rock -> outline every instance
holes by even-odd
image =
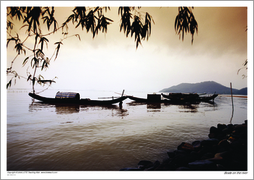
[[[201,141],[202,148],[203,147],[210,147],[214,146],[218,144],[219,140],[215,138],[211,138],[206,140]]]
[[[158,160],[154,162],[152,167],[150,167],[144,170],[146,170],[151,171],[149,170],[154,170],[160,166],[160,162]]]
[[[216,164],[214,162],[207,160],[198,160],[193,162],[192,162],[188,164],[189,168],[192,170],[216,170]]]
[[[215,127],[213,125],[210,129],[210,133],[217,133],[218,131],[219,130]]]
[[[187,167],[180,167],[175,170],[180,171],[189,171],[191,169]]]
[[[200,159],[203,160],[207,159],[212,158],[214,157],[214,153],[210,152],[205,153]]]
[[[225,151],[225,152],[216,153],[214,156],[214,158],[228,160],[232,159],[231,158],[231,153],[229,151]]]
[[[163,160],[163,162],[159,165],[160,166],[155,169],[157,170],[170,170],[171,166],[170,168],[171,159],[172,160],[171,158],[167,158]]]
[[[158,161],[153,162],[144,160],[138,163],[138,168],[125,168],[120,171],[141,171],[145,170],[150,171],[154,170],[161,171],[202,171],[200,170],[206,171],[210,170],[223,171],[247,171],[248,160],[247,151],[247,134],[247,121],[243,124],[235,124],[237,125],[229,124],[228,125],[222,124],[218,124],[217,127],[212,126],[210,129],[209,139],[201,141],[195,141],[190,144],[183,141],[177,148],[177,150],[167,152],[168,158],[164,159],[162,163]]]
[[[176,148],[179,150],[189,151],[193,151],[194,149],[194,148],[191,144],[183,142]]]
[[[189,160],[190,162],[200,159],[200,155],[201,156],[199,152],[195,151],[192,151],[189,155]]]
[[[228,152],[222,152],[220,153],[216,153],[213,158],[207,159],[208,160],[216,163],[217,164],[221,164],[219,163],[223,164],[223,161],[227,159],[226,155],[227,157],[226,153]]]
[[[222,131],[223,129],[227,128],[227,125],[223,124],[217,124],[217,127],[218,131]]]
[[[218,129],[216,127],[212,126],[210,129],[210,132],[208,136],[210,139],[215,138],[217,138],[219,130],[218,132]]]
[[[154,164],[150,161],[145,160],[141,160],[138,164],[138,168],[140,169],[144,169],[152,167]]]
[[[173,152],[167,152],[167,154],[169,158],[173,158],[175,155],[175,153]]]
[[[142,169],[134,168],[122,168],[124,169],[120,169],[120,171],[142,171]]]
[[[244,151],[247,155],[247,141],[246,141],[242,139],[237,139],[233,141],[232,140],[230,146],[233,150],[234,152],[239,153],[244,153]]]
[[[192,141],[192,145],[195,151],[196,150],[197,150],[201,148],[201,141],[194,141],[193,143]]]
[[[210,133],[208,136],[210,139],[215,138],[217,138],[217,133]]]
[[[183,166],[187,166],[187,165],[190,161],[189,154],[185,153],[187,154],[180,153],[178,154],[176,154],[172,160],[170,164],[172,165],[172,168],[176,169],[178,167]]]
[[[175,150],[174,153],[175,155],[182,154],[188,154],[190,152],[183,150]]]
[[[216,164],[217,170],[220,171],[226,171],[227,170],[224,166],[220,164]]]
[[[230,149],[230,144],[228,140],[226,139],[222,139],[224,140],[221,140],[218,144],[217,148],[218,152],[221,152],[226,151]]]

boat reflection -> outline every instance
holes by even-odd
[[[70,114],[77,113],[85,111],[90,111],[107,110],[111,110],[112,112],[112,116],[126,116],[128,115],[128,111],[126,109],[122,109],[122,108],[116,105],[112,105],[96,106],[82,105],[58,104],[51,104],[40,102],[32,102],[29,106],[29,112],[38,111],[42,110],[43,109],[50,109],[55,108],[56,115],[57,114]]]
[[[198,108],[200,108],[200,103],[202,107],[213,107],[213,109],[215,112],[217,105],[215,102],[197,102],[187,103],[189,102],[181,103],[171,103],[173,102],[167,103],[156,103],[138,102],[133,101],[129,103],[126,103],[130,106],[133,106],[146,105],[147,109],[147,112],[162,112],[159,110],[163,107],[177,106],[180,110],[180,112],[189,112],[194,113],[198,112]]]
[[[161,107],[161,103],[147,103],[147,112],[161,112],[161,109],[160,111]]]
[[[118,117],[122,117],[122,118],[129,115],[128,110],[119,108],[117,110],[116,108],[113,112],[112,110],[112,117],[116,117],[114,116]]]
[[[179,111],[181,112],[189,112],[194,113],[198,112],[199,105],[195,104],[194,105],[190,104],[184,104],[186,105],[181,105],[177,106],[180,108],[178,109],[184,109]]]
[[[56,114],[69,114],[76,113],[80,112],[80,107],[77,105],[67,106],[55,105],[55,110]]]

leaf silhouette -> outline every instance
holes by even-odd
[[[16,20],[17,19],[21,20],[19,19],[23,18],[22,12],[20,8],[18,7],[9,7],[11,8],[7,8],[11,11],[6,15],[10,15],[11,17],[12,18],[16,16]]]
[[[39,58],[44,59],[44,53],[45,52],[41,51],[41,49],[38,49],[36,52],[36,57]]]
[[[41,43],[41,51],[43,51],[43,45],[46,44],[47,45],[49,41],[46,37],[41,37],[39,43],[40,45]]]
[[[38,66],[39,62],[39,60],[35,57],[34,56],[31,60],[31,67],[33,68]]]
[[[194,36],[195,32],[198,32],[198,25],[196,20],[191,10],[191,8],[183,7],[179,7],[178,10],[179,12],[175,19],[174,27],[176,32],[179,36],[180,39],[180,35],[182,36],[182,40],[184,40],[184,34],[190,32],[192,36],[191,44],[192,43],[193,45]]]
[[[136,50],[141,43],[142,45],[141,40],[148,39],[151,34],[151,27],[152,21],[154,24],[154,21],[152,17],[149,13],[146,12],[144,17],[141,13],[138,13],[138,15],[134,15],[134,20],[131,11],[135,9],[135,7],[119,7],[118,12],[119,15],[121,15],[120,31],[124,31],[125,34],[126,32],[126,36],[127,38],[130,32],[131,34],[131,38],[134,34],[134,38],[136,42]],[[132,23],[130,22],[133,21]]]
[[[15,46],[15,48],[19,56],[22,52],[25,54],[26,54],[25,48],[24,50],[23,48],[23,44],[21,43],[17,43]]]
[[[41,19],[45,20],[43,22],[47,24],[48,31],[49,30],[51,25],[53,24],[54,26],[53,32],[55,32],[57,29],[57,22],[54,16],[54,11],[55,13],[54,7],[52,7],[51,13],[50,10],[47,6],[44,11],[42,13],[43,18]]]
[[[41,69],[42,71],[44,68],[48,68],[49,63],[49,59],[47,57],[44,61],[43,59],[43,63]]]
[[[34,33],[40,32],[40,24],[39,19],[41,15],[42,12],[41,7],[33,7],[27,11],[27,15],[23,21],[28,23],[28,32],[32,31],[30,30],[32,29]]]
[[[31,80],[32,75],[30,74],[27,79],[27,81]]]
[[[97,24],[94,34],[98,34],[98,31],[102,29],[102,33],[105,33],[103,32],[107,33],[107,26],[112,23],[109,23],[114,21],[108,18],[103,15],[100,15],[98,19],[96,20],[98,21]]]
[[[81,41],[80,35],[79,34],[75,34],[76,38],[77,36],[80,41]]]
[[[24,67],[25,65],[26,64],[28,59],[30,58],[28,57],[26,57],[22,64]]]
[[[56,51],[56,55],[55,60],[57,58],[60,48],[61,44],[62,45],[64,44],[61,42],[57,42],[54,44],[57,44]]]
[[[54,80],[44,80],[40,79],[39,78],[38,83],[43,83],[44,84],[48,83],[52,84],[53,82],[56,83]]]
[[[6,46],[8,47],[10,41],[15,41],[15,44],[17,44],[18,40],[16,38],[12,37],[10,38],[8,38],[7,41],[7,45]]]
[[[14,25],[11,21],[7,20],[7,29],[11,29],[12,30],[13,29],[13,25]]]
[[[121,32],[123,28],[125,34],[126,31],[126,36],[127,38],[130,31],[131,25],[130,20],[132,19],[131,8],[129,7],[119,7],[118,12],[119,15],[120,13],[121,17],[120,32]]]
[[[10,87],[11,87],[12,82],[12,78],[11,81],[10,79],[6,86],[6,90],[7,89]]]

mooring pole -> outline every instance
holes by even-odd
[[[125,90],[122,91],[122,95],[123,97],[124,93]]]
[[[232,120],[234,112],[234,108],[233,99],[232,87],[232,83],[230,82],[231,95],[232,107],[232,113],[230,121],[230,124],[232,124]]]

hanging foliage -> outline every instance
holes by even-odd
[[[179,7],[178,10],[178,14],[175,19],[175,22],[174,27],[176,32],[179,36],[179,39],[181,36],[183,41],[185,33],[191,33],[192,37],[191,43],[193,44],[194,36],[195,32],[199,33],[198,32],[198,25],[193,13],[192,12],[193,6],[192,8],[184,7]]]
[[[7,49],[13,41],[14,45],[14,48],[17,54],[11,62],[10,67],[8,67],[6,72],[8,75],[12,75],[6,86],[7,88],[11,87],[12,82],[16,82],[16,78],[23,78],[32,83],[32,89],[35,94],[34,85],[37,83],[41,85],[47,84],[51,85],[51,83],[56,82],[53,79],[45,81],[42,75],[36,76],[37,70],[44,71],[48,68],[52,59],[56,60],[59,55],[64,40],[74,36],[81,40],[80,34],[68,35],[68,26],[70,22],[76,28],[80,28],[88,33],[90,32],[93,38],[100,33],[107,33],[109,25],[115,21],[104,15],[111,7],[79,7],[81,6],[73,8],[72,12],[64,22],[60,26],[55,16],[56,7],[7,7]],[[128,37],[129,35],[134,38],[136,49],[142,44],[142,40],[148,40],[151,35],[152,23],[155,23],[151,15],[147,12],[139,12],[140,7],[118,7],[118,15],[120,15],[120,32],[123,32]],[[182,41],[184,38],[184,33],[190,32],[192,35],[192,44],[193,42],[193,35],[198,29],[197,23],[191,10],[191,8],[181,7],[175,21],[175,29],[178,35],[182,34]],[[58,42],[53,42],[56,46],[52,55],[49,57],[45,50],[50,42],[49,36],[52,35],[62,29],[62,37]],[[18,59],[22,59],[22,65],[27,66],[31,69],[32,73],[27,69],[27,78],[20,75],[13,69],[13,65]],[[22,24],[20,29],[24,29],[26,33],[25,37],[20,38],[18,33],[14,32],[13,33],[15,22],[20,21]],[[18,58],[22,55],[26,56],[20,58]],[[31,42],[33,43],[31,47]]]

